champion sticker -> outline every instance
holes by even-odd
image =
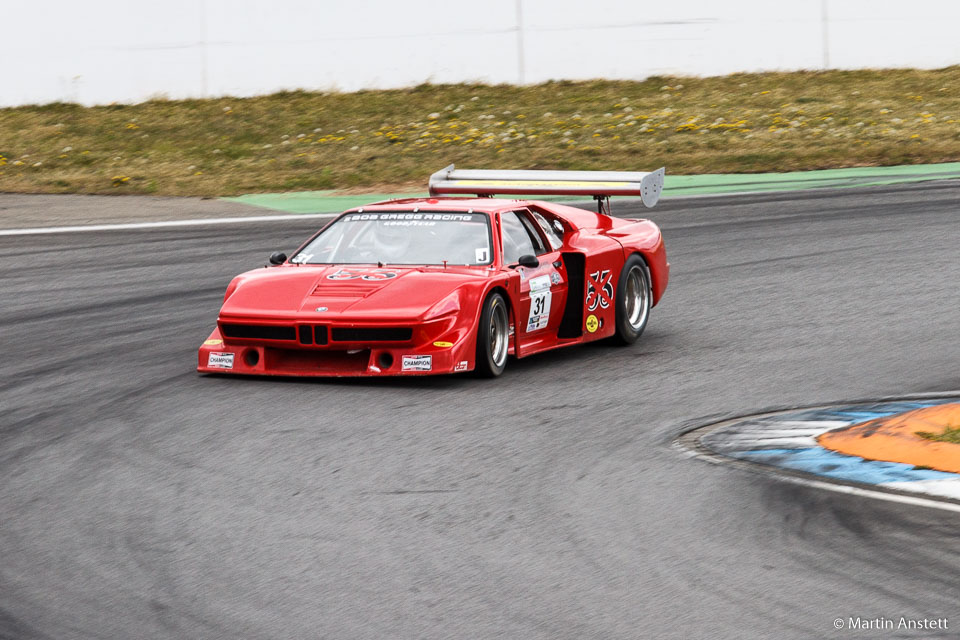
[[[552,298],[552,292],[550,291],[551,281],[550,276],[544,275],[530,279],[530,310],[526,330],[527,333],[545,328],[548,324],[549,320]]]
[[[586,322],[586,328],[588,332],[593,333],[597,331],[600,324],[598,318],[592,314],[587,317]]]
[[[234,360],[235,354],[231,353],[221,353],[213,352],[209,354],[207,366],[210,368],[232,369],[234,365]]]
[[[404,355],[402,358],[402,371],[432,371],[432,355]]]

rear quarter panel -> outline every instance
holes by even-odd
[[[669,277],[669,265],[661,232],[658,226],[649,220],[617,220],[616,226],[603,234],[617,241],[623,247],[624,261],[634,253],[639,253],[645,260],[650,270],[654,306],[660,301],[666,289]]]

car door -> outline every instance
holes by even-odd
[[[557,334],[566,302],[567,283],[566,272],[559,250],[544,233],[532,213],[526,209],[519,209],[501,214],[501,232],[503,261],[506,268],[516,270],[520,277],[518,307],[515,311],[518,355],[524,355],[554,346],[557,342]],[[537,267],[519,266],[520,256],[535,255],[540,263]]]

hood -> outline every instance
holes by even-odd
[[[315,319],[346,315],[352,320],[378,319],[387,316],[396,319],[418,320],[432,307],[466,282],[487,277],[486,271],[474,268],[412,267],[329,266],[284,265],[248,272],[237,277],[221,310],[221,316],[286,319],[306,316]]]

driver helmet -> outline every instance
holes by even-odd
[[[387,260],[404,258],[411,246],[413,234],[410,228],[392,221],[382,221],[376,224],[375,231],[372,238],[375,252]]]

